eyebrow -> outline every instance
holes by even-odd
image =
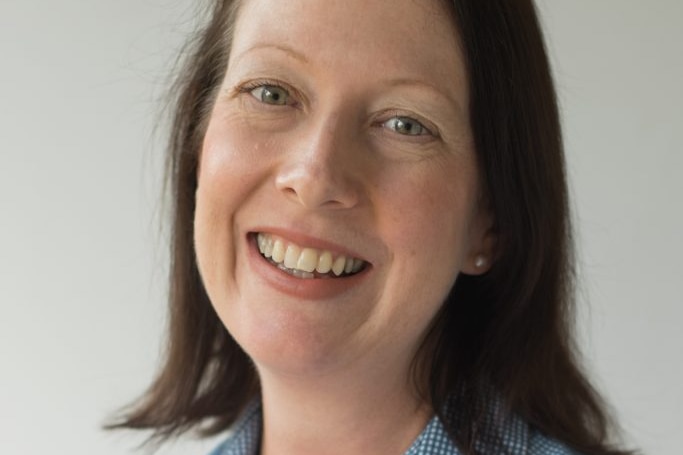
[[[393,87],[400,86],[414,86],[429,90],[431,93],[447,100],[451,103],[455,105],[462,115],[466,115],[465,106],[460,102],[449,94],[440,89],[436,86],[428,82],[419,79],[405,78],[396,78],[385,81],[386,84]]]
[[[309,61],[305,55],[299,52],[288,46],[279,44],[269,43],[257,43],[250,47],[235,57],[236,61],[240,59],[247,54],[257,50],[268,49],[277,50],[283,52],[287,54],[291,57],[303,63],[309,64]]]
[[[437,95],[446,99],[455,105],[462,115],[466,115],[466,110],[462,103],[452,97],[432,84],[418,79],[404,77],[400,77],[384,81],[388,85],[394,87],[403,85],[420,87],[425,88]],[[235,57],[235,61],[238,61],[246,55],[252,52],[265,49],[276,50],[282,52],[295,59],[305,64],[310,64],[309,59],[302,53],[286,45],[274,43],[259,42],[248,48]]]

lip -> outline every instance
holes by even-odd
[[[372,264],[368,259],[363,257],[360,253],[334,243],[317,238],[309,236],[303,233],[279,228],[264,228],[262,229],[255,229],[247,234],[251,237],[260,232],[277,236],[292,242],[302,247],[308,247],[320,250],[327,250],[331,252],[335,255],[342,255],[362,260],[370,265]]]
[[[304,279],[293,276],[275,267],[259,253],[256,237],[256,232],[262,232],[280,236],[300,245],[320,249],[325,249],[335,253],[342,254],[356,258],[365,260],[358,254],[325,241],[289,231],[268,229],[249,233],[246,238],[248,246],[248,262],[253,273],[267,285],[286,295],[305,300],[320,300],[334,298],[349,292],[363,281],[372,269],[372,264],[366,260],[367,265],[359,272],[353,275],[334,278],[326,278]]]

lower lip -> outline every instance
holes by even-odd
[[[371,268],[367,267],[359,273],[349,276],[338,278],[315,278],[309,279],[299,278],[289,274],[278,268],[260,254],[256,241],[255,236],[248,236],[248,260],[253,272],[271,287],[284,294],[301,299],[312,300],[319,300],[337,297],[349,292],[359,284],[367,275]]]

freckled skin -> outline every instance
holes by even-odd
[[[405,0],[368,2],[364,1],[248,0],[240,13],[227,73],[212,112],[202,151],[195,222],[197,259],[207,292],[223,323],[261,370],[283,375],[328,374],[390,363],[396,375],[405,375],[417,345],[459,273],[481,273],[473,264],[475,256],[486,250],[490,216],[481,208],[478,175],[467,117],[468,93],[463,61],[452,25],[435,13],[437,6]],[[265,226],[292,230],[363,253],[372,266],[362,281],[339,294],[319,301],[305,301],[272,288],[252,267],[247,234]],[[243,87],[256,83],[281,86],[286,90],[288,105],[270,105]],[[389,128],[396,115],[416,120],[428,131],[415,137]]]

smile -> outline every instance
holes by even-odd
[[[305,279],[322,278],[335,278],[351,276],[363,270],[367,263],[363,260],[323,250],[298,245],[270,234],[258,233],[257,238],[258,249],[262,256],[281,270],[296,277]]]

